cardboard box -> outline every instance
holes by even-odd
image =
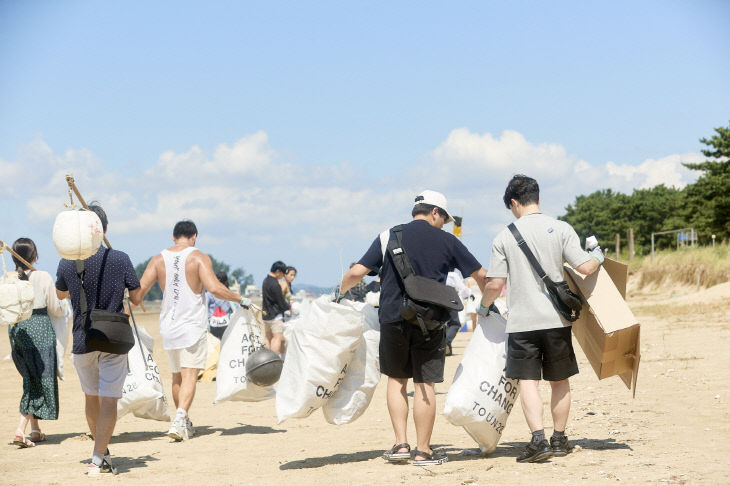
[[[573,323],[572,331],[599,379],[618,375],[635,396],[640,356],[640,324],[625,301],[628,266],[607,258],[601,268],[592,275],[584,276],[566,266],[567,281],[572,290],[580,295],[584,303],[579,319]]]

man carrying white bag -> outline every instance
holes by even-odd
[[[275,392],[273,387],[262,387],[248,381],[246,377],[246,363],[251,354],[264,347],[264,338],[258,323],[250,309],[239,307],[231,316],[228,326],[222,337],[216,377],[216,397],[214,403],[218,403],[225,400],[236,401],[261,401],[274,398]]]
[[[130,412],[137,417],[169,422],[170,418],[167,408],[167,400],[161,380],[159,370],[151,351],[154,345],[154,340],[143,327],[137,326],[134,334],[135,344],[127,355],[129,367],[122,391],[122,398],[118,400],[117,410],[118,418]]]
[[[506,360],[506,320],[496,312],[492,311],[486,317],[479,315],[477,326],[464,354],[446,398],[443,415],[453,424],[464,427],[467,432],[478,444],[483,454],[488,454],[494,451],[499,441],[510,413],[519,395],[519,387],[518,380],[507,379],[504,372]]]

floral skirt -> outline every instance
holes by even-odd
[[[20,412],[24,414],[33,414],[36,418],[46,420],[54,420],[58,418],[59,409],[55,331],[45,309],[34,309],[32,317],[9,327],[9,335],[12,352],[12,358],[17,369],[23,378],[23,393],[20,403]]]

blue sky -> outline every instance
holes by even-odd
[[[697,176],[681,167],[681,162],[700,160],[698,139],[730,121],[730,32],[730,3],[719,1],[677,2],[315,2],[0,2],[0,185],[6,210],[0,214],[0,238],[9,242],[22,235],[34,238],[41,249],[40,267],[54,272],[57,258],[49,235],[53,220],[65,200],[63,174],[73,171],[86,198],[99,200],[109,212],[111,245],[128,252],[136,264],[168,245],[172,226],[180,218],[191,217],[200,227],[199,248],[236,266],[243,266],[261,281],[271,262],[279,258],[300,268],[300,281],[328,286],[339,278],[341,262],[357,260],[380,230],[408,219],[413,196],[427,187],[445,192],[455,213],[465,215],[465,242],[486,267],[492,238],[511,216],[500,203],[505,184],[515,171],[533,175],[542,183],[544,212],[558,215],[577,195],[608,187],[627,192],[661,183],[682,186]]]

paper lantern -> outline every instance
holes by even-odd
[[[53,241],[58,252],[62,258],[70,260],[84,260],[92,256],[98,251],[104,236],[101,222],[99,218],[94,212],[86,210],[71,210],[59,213],[55,220],[53,230]]]
[[[29,318],[32,314],[34,298],[34,290],[31,282],[24,280],[20,280],[17,271],[7,272],[0,278],[0,324],[5,325],[11,325]]]

